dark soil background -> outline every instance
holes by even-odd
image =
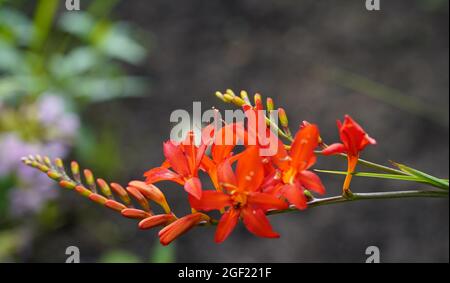
[[[129,98],[96,105],[84,111],[84,122],[96,127],[112,128],[121,148],[121,169],[118,176],[108,178],[125,183],[130,179],[142,178],[142,173],[163,161],[161,143],[169,137],[170,128],[169,115],[175,109],[192,109],[192,101],[201,101],[204,110],[214,106],[220,109],[229,109],[212,95],[216,90],[243,89],[273,97],[277,105],[285,107],[293,129],[302,119],[318,123],[325,141],[332,142],[338,139],[335,121],[346,113],[357,119],[378,142],[377,147],[369,147],[363,157],[383,164],[395,160],[448,179],[449,137],[449,80],[448,1],[381,1],[381,11],[367,11],[362,0],[343,1],[253,0],[195,0],[185,1],[121,1],[114,13],[116,18],[132,22],[141,27],[151,38],[151,49],[149,58],[140,68],[130,69],[131,73],[147,77],[149,82],[148,95],[141,98]],[[277,240],[259,239],[249,234],[241,225],[224,244],[218,245],[213,242],[214,229],[198,228],[176,241],[176,260],[184,262],[365,262],[365,248],[374,244],[380,248],[382,262],[449,262],[449,199],[402,199],[363,202],[315,208],[299,213],[270,217],[274,227],[283,236]],[[136,223],[80,200],[78,196],[67,193],[62,195],[60,200],[69,221],[64,221],[58,229],[43,232],[27,255],[28,261],[61,261],[66,257],[59,247],[73,245],[80,246],[82,261],[95,261],[106,249],[117,248],[132,251],[145,259],[155,247],[157,231],[138,231]],[[418,184],[355,178],[353,185],[354,191],[382,191],[420,188]],[[354,74],[389,87],[380,91],[385,96],[371,95],[374,87],[366,82],[360,90],[348,84]],[[185,202],[181,188],[165,183],[161,185],[177,209],[182,210]],[[330,195],[339,193],[342,177],[321,175]],[[320,158],[316,168],[345,168],[344,162]],[[399,94],[402,102],[396,103]]]

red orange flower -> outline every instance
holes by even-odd
[[[236,173],[233,172],[230,162],[228,161],[223,162],[219,171],[219,180],[223,188],[223,192],[211,191],[204,191],[201,200],[191,200],[191,205],[196,209],[206,211],[228,209],[222,216],[217,227],[215,238],[215,242],[222,242],[228,237],[238,222],[239,217],[241,217],[246,228],[255,235],[262,237],[275,238],[279,236],[272,228],[266,216],[265,212],[270,209],[287,209],[287,204],[283,201],[270,194],[261,192],[261,185],[264,179],[264,170],[259,153],[258,146],[247,147],[237,162]]]
[[[325,189],[319,177],[313,172],[308,170],[316,161],[316,157],[313,150],[318,146],[319,138],[319,131],[316,125],[308,124],[301,127],[296,135],[289,151],[284,148],[283,144],[280,144],[277,155],[273,157],[273,161],[281,171],[281,175],[277,186],[272,186],[275,190],[280,192],[289,202],[293,204],[299,209],[305,209],[307,206],[307,200],[304,194],[305,188],[321,194],[325,193]]]
[[[191,131],[185,141],[179,144],[172,141],[168,141],[163,144],[163,151],[167,161],[161,166],[147,171],[144,175],[146,178],[146,183],[149,184],[160,181],[165,180],[173,181],[183,185],[186,192],[198,199],[201,197],[202,191],[202,185],[198,176],[198,171],[207,146],[203,141],[199,146],[195,146],[194,133]],[[173,169],[173,171],[169,169],[169,167]]]
[[[325,155],[330,155],[334,154],[343,153],[347,154],[348,162],[347,176],[344,182],[343,189],[344,193],[347,193],[349,190],[352,177],[352,173],[354,173],[361,152],[367,145],[372,144],[372,145],[376,144],[376,140],[372,138],[365,132],[363,128],[348,115],[346,115],[343,124],[338,119],[337,126],[339,130],[340,138],[342,143],[335,143],[329,146],[321,152]]]

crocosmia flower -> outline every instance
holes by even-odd
[[[272,228],[266,216],[265,212],[270,209],[287,209],[287,203],[270,194],[261,192],[261,188],[264,178],[264,170],[259,151],[257,146],[247,147],[238,160],[236,167],[236,172],[233,172],[231,165],[229,161],[225,161],[220,168],[219,173],[219,181],[223,188],[222,192],[208,190],[203,192],[202,198],[199,200],[191,199],[190,202],[194,209],[206,211],[227,209],[220,219],[216,232],[215,239],[216,242],[222,242],[230,235],[237,223],[239,218],[242,218],[244,224],[250,232],[260,237],[275,238],[280,237]]]
[[[319,139],[319,131],[316,125],[311,124],[307,124],[300,129],[296,135],[289,151],[286,150],[282,144],[280,144],[277,154],[272,160],[281,171],[280,182],[279,186],[274,186],[275,191],[279,191],[287,200],[299,209],[305,209],[307,206],[307,200],[304,194],[305,188],[320,194],[325,193],[325,189],[319,177],[313,172],[308,170],[316,161],[316,157],[314,151],[318,145]]]
[[[337,126],[339,131],[340,137],[342,143],[335,143],[329,146],[321,152],[325,155],[329,155],[343,153],[347,154],[348,160],[348,164],[347,175],[343,187],[344,193],[347,193],[350,187],[352,177],[352,173],[354,173],[361,152],[369,144],[376,145],[376,140],[372,138],[365,132],[363,128],[348,115],[346,115],[343,124],[338,119]]]
[[[198,176],[198,171],[207,146],[205,143],[201,143],[199,147],[195,145],[194,136],[193,132],[191,131],[184,142],[178,144],[172,141],[168,141],[163,144],[163,152],[166,159],[162,166],[150,170],[145,173],[146,183],[149,184],[164,180],[173,181],[183,185],[186,192],[198,199],[200,199],[202,192],[202,185]]]

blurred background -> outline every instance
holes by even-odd
[[[270,217],[274,227],[282,236],[279,240],[260,239],[251,235],[241,225],[224,244],[216,245],[213,241],[214,229],[195,229],[168,247],[162,248],[157,241],[157,230],[139,231],[136,223],[82,199],[76,194],[59,189],[44,177],[21,165],[19,158],[32,152],[79,161],[83,167],[91,168],[97,176],[125,184],[132,179],[142,179],[142,173],[164,161],[160,144],[169,137],[171,126],[169,115],[175,109],[192,110],[192,101],[201,101],[203,108],[230,109],[214,97],[213,92],[227,88],[257,92],[274,98],[276,104],[286,108],[292,128],[303,119],[319,124],[325,142],[334,142],[338,137],[335,121],[346,113],[356,118],[379,143],[364,153],[366,159],[385,164],[392,159],[443,178],[448,178],[449,138],[449,9],[447,0],[381,0],[381,11],[366,11],[364,1],[232,0],[149,1],[81,0],[81,11],[67,11],[62,0],[16,1],[0,0],[0,262],[65,262],[67,246],[79,246],[83,262],[365,262],[365,248],[374,244],[380,248],[382,262],[449,262],[449,199],[410,199],[361,202],[310,209],[304,212]],[[420,188],[415,183],[356,178],[353,185],[360,192]],[[172,183],[160,183],[177,212],[186,209],[185,195]],[[330,196],[339,193],[343,177],[321,175]],[[344,169],[346,165],[340,160],[320,158],[316,167],[323,169]]]

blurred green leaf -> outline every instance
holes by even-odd
[[[173,244],[166,246],[161,245],[159,242],[155,244],[155,247],[150,260],[151,263],[171,263],[175,262],[175,244],[171,243]]]
[[[60,18],[58,22],[59,25],[62,30],[86,40],[88,39],[89,35],[92,30],[94,26],[95,22],[89,14],[84,12],[80,12],[74,13],[67,12],[63,14]]]
[[[122,250],[113,250],[106,253],[100,258],[99,262],[102,263],[137,263],[141,262],[138,256],[130,252]]]
[[[18,232],[14,230],[8,230],[0,232],[0,262],[8,261],[8,260],[11,256],[17,249],[20,243],[20,237],[17,236]]]
[[[11,43],[22,44],[20,45],[29,43],[32,37],[34,29],[32,23],[26,16],[19,12],[15,10],[14,10],[7,7],[0,9],[0,41],[7,41]]]

